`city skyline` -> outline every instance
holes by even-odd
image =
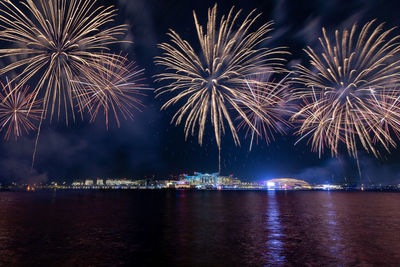
[[[3,171],[0,180],[50,181],[55,177],[62,177],[66,179],[70,177],[123,176],[150,176],[163,177],[173,173],[192,172],[198,169],[210,171],[218,171],[218,151],[212,129],[209,124],[205,130],[203,145],[198,145],[196,136],[189,136],[186,142],[182,126],[176,127],[170,123],[174,110],[160,111],[164,101],[162,97],[154,99],[155,94],[149,93],[147,97],[142,98],[146,106],[139,112],[135,112],[133,121],[121,119],[120,129],[113,120],[107,129],[104,124],[104,117],[100,116],[92,123],[78,118],[66,127],[62,118],[51,122],[45,120],[39,141],[34,171],[29,168],[36,135],[32,133],[17,140],[2,141],[0,151],[4,156],[0,162]],[[318,153],[310,152],[306,140],[294,146],[299,137],[293,135],[294,130],[288,129],[286,135],[277,134],[268,146],[262,139],[249,150],[250,138],[245,138],[245,132],[240,132],[241,147],[235,145],[228,131],[221,143],[221,173],[227,175],[233,173],[239,177],[255,180],[277,177],[294,177],[312,182],[343,181],[344,177],[351,177],[359,182],[372,180],[376,183],[398,184],[400,165],[396,163],[400,156],[399,149],[392,149],[392,154],[383,153],[382,159],[376,159],[364,152],[359,152],[361,179],[358,174],[356,161],[343,149],[336,159],[325,153],[320,159]],[[332,3],[309,3],[301,5],[292,1],[280,1],[268,3],[261,1],[239,1],[236,5],[236,10],[243,9],[244,15],[254,9],[262,13],[257,25],[261,25],[271,20],[275,21],[271,44],[275,46],[287,46],[292,55],[288,57],[288,68],[299,62],[307,64],[306,54],[301,50],[308,44],[318,48],[317,39],[321,34],[321,28],[325,27],[331,31],[337,29],[350,28],[353,23],[358,22],[360,26],[376,17],[378,22],[391,21],[384,27],[388,29],[400,24],[390,6],[397,3],[391,3],[378,12],[373,1],[368,2],[356,1],[349,3],[345,1],[336,1],[337,6],[346,6],[343,10],[338,8],[329,9]],[[127,23],[131,27],[123,39],[134,42],[115,45],[114,51],[122,50],[144,70],[146,81],[152,88],[158,88],[160,84],[154,83],[153,76],[162,70],[153,63],[154,58],[162,53],[156,45],[169,40],[167,34],[169,27],[175,30],[191,42],[196,43],[192,11],[195,10],[201,24],[206,22],[207,9],[213,6],[214,2],[191,3],[177,0],[173,5],[168,3],[139,1],[100,1],[108,5],[113,3],[118,9],[117,23]],[[223,2],[218,4],[218,16],[228,13],[231,7],[230,3]],[[303,12],[295,12],[299,8]]]

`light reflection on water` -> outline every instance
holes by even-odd
[[[332,199],[332,194],[328,191],[326,195],[326,202],[324,206],[326,213],[324,217],[325,217],[325,223],[322,224],[326,226],[328,234],[328,240],[330,241],[326,246],[329,251],[330,256],[331,255],[337,255],[343,251],[343,245],[340,234],[340,227],[337,222],[336,206]]]
[[[265,216],[266,218],[265,226],[268,231],[268,238],[266,243],[266,247],[267,257],[268,263],[276,263],[283,264],[285,261],[285,257],[283,253],[283,244],[281,240],[283,239],[284,235],[282,232],[281,219],[278,203],[276,199],[276,192],[272,190],[268,192],[268,204]]]
[[[0,266],[30,266],[34,263],[43,266],[154,265],[167,266],[235,266],[239,265],[264,266],[400,266],[400,194],[392,193],[325,192],[223,191],[95,191],[89,192],[77,191],[17,193],[0,192]]]

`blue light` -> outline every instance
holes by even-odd
[[[331,186],[332,185],[327,184],[322,186],[324,190],[330,190]]]

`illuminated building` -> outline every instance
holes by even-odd
[[[217,180],[218,185],[225,186],[238,186],[242,183],[241,182],[238,178],[235,178],[231,176],[219,176]]]
[[[88,186],[92,186],[94,184],[93,180],[85,180],[85,185]]]
[[[26,189],[26,191],[34,191],[37,189],[33,186],[29,186],[29,184]]]
[[[74,181],[72,184],[72,186],[77,187],[75,186],[80,186],[84,185],[84,183],[80,181]]]
[[[175,186],[177,182],[178,181],[172,180],[160,180],[162,181],[157,181],[157,184],[159,188],[175,188]]]
[[[239,188],[241,185],[241,181],[238,179],[233,177],[233,175],[229,176],[219,176],[219,173],[206,173],[194,172],[194,175],[190,176],[191,175],[184,174],[180,176],[180,182],[185,182],[185,184],[189,185],[193,188],[202,189],[211,189],[215,188],[220,189],[228,189]],[[182,187],[182,185],[179,186]]]
[[[184,181],[179,181],[175,183],[175,188],[180,189],[187,189],[191,187],[191,186],[188,182]]]
[[[317,185],[313,186],[314,189],[325,190],[340,190],[344,188],[340,185],[323,184],[321,185]]]
[[[136,181],[124,179],[107,179],[105,183],[108,186],[131,186],[138,185],[138,182]]]
[[[205,174],[198,172],[194,172],[194,175],[192,176],[184,175],[185,180],[191,185],[195,185],[193,186],[200,185],[215,185],[218,183],[219,173],[214,173],[210,174],[206,173]]]
[[[305,181],[296,179],[288,178],[280,178],[278,179],[271,179],[264,182],[263,183],[264,187],[267,187],[268,189],[275,190],[290,190],[307,189],[311,189],[311,185]]]
[[[97,179],[96,184],[98,186],[103,186],[104,184],[104,183],[103,179]]]

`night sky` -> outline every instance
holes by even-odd
[[[42,128],[34,171],[30,169],[35,136],[34,132],[16,141],[0,142],[0,182],[18,181],[23,182],[58,181],[102,177],[124,177],[137,179],[153,176],[163,178],[173,174],[199,172],[216,172],[218,168],[218,150],[209,124],[202,147],[197,142],[197,136],[191,137],[185,142],[183,126],[174,127],[170,122],[174,109],[160,112],[160,108],[165,98],[154,99],[155,94],[151,93],[143,99],[147,106],[140,112],[135,112],[135,119],[122,122],[119,129],[113,120],[106,130],[104,117],[99,116],[94,123],[78,119],[66,126],[64,118],[45,122]],[[342,0],[245,0],[241,1],[218,1],[218,15],[227,14],[232,5],[244,11],[243,15],[255,9],[263,14],[259,20],[258,25],[271,20],[275,22],[271,45],[276,46],[288,46],[292,55],[287,57],[289,67],[301,62],[306,63],[305,54],[302,50],[307,45],[319,49],[318,39],[323,26],[329,30],[342,29],[357,22],[361,25],[368,21],[376,18],[379,22],[387,22],[385,29],[400,25],[400,1],[361,0],[355,1]],[[311,152],[305,141],[293,146],[298,138],[290,130],[286,136],[276,135],[275,140],[268,146],[262,141],[249,152],[249,139],[244,139],[244,132],[241,133],[242,146],[236,148],[229,133],[223,137],[222,148],[222,174],[227,175],[232,174],[246,181],[256,181],[279,177],[293,177],[315,183],[342,182],[345,178],[355,182],[360,182],[355,161],[344,153],[339,158],[331,159],[329,152],[320,159],[317,154]],[[158,0],[120,0],[118,1],[98,1],[107,5],[112,4],[119,8],[117,22],[130,24],[131,28],[125,39],[133,41],[132,45],[123,44],[119,47],[114,47],[116,54],[121,50],[140,66],[146,69],[146,81],[152,88],[157,88],[153,76],[162,70],[153,64],[153,58],[161,53],[156,44],[169,40],[166,35],[169,28],[173,29],[198,49],[198,43],[191,11],[195,10],[202,24],[206,24],[207,9],[213,6],[216,1]],[[362,174],[361,183],[400,183],[400,151],[394,151],[378,160],[360,151],[360,161]],[[400,28],[395,32],[400,34]]]

